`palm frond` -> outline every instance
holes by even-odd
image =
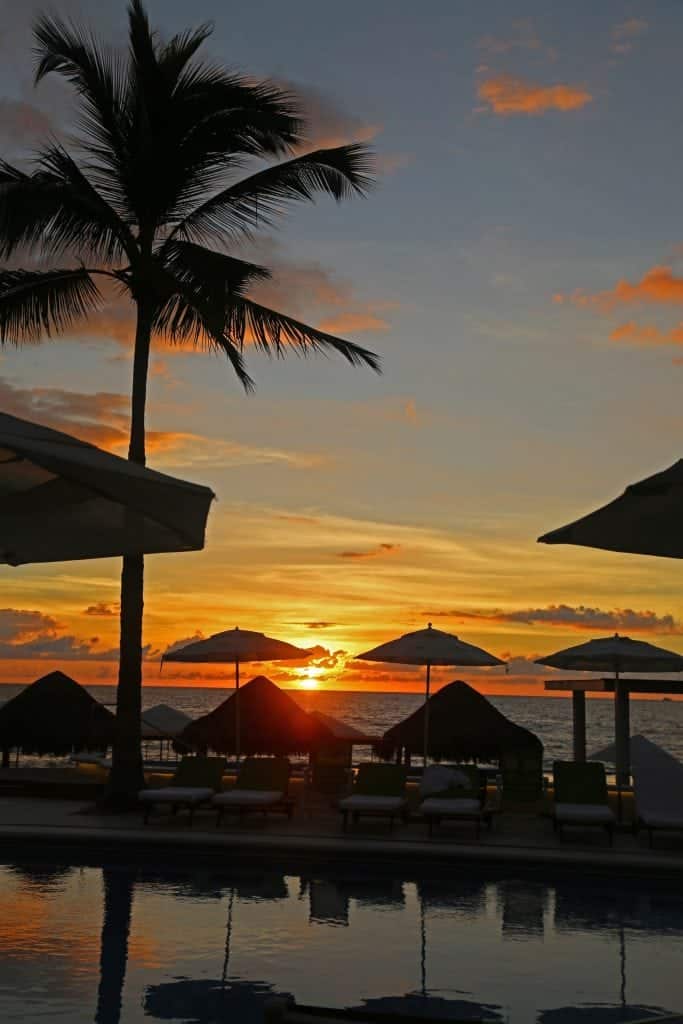
[[[254,381],[247,373],[240,348],[227,336],[222,327],[222,316],[216,316],[216,311],[198,295],[194,295],[180,284],[159,309],[153,325],[154,332],[163,336],[173,344],[180,346],[188,345],[210,351],[223,353],[227,358],[247,394],[255,389]]]
[[[269,225],[284,212],[291,201],[312,201],[317,193],[326,193],[339,201],[352,195],[364,195],[373,182],[371,171],[371,154],[366,145],[355,143],[339,147],[318,150],[262,170],[224,189],[203,203],[178,224],[173,234],[201,240],[217,236],[234,237],[250,233],[257,225]]]
[[[55,16],[41,15],[34,24],[34,55],[36,60],[35,81],[39,82],[49,74],[57,72],[73,85],[84,101],[79,126],[91,151],[114,172],[119,172],[125,161],[125,140],[123,132],[122,113],[124,106],[123,74],[120,61],[111,50],[105,48],[93,34]]]
[[[342,355],[353,366],[365,365],[377,372],[381,372],[379,357],[372,351],[311,327],[304,323],[242,297],[232,297],[227,314],[226,332],[241,348],[247,340],[269,355],[282,356],[290,346],[304,356],[312,352],[325,352],[334,351]]]
[[[85,177],[68,153],[59,146],[49,146],[40,154],[36,171],[31,175],[0,161],[0,257],[8,258],[21,246],[35,246],[44,254],[60,255],[73,249],[80,255],[108,261],[131,255],[134,248],[134,240],[125,224]]]
[[[193,30],[189,29],[174,36],[163,46],[159,54],[159,62],[169,82],[175,85],[179,77],[200,48],[213,32],[213,24],[208,22]]]
[[[176,239],[168,242],[160,251],[164,264],[176,280],[200,294],[225,302],[230,294],[241,294],[248,285],[256,281],[269,279],[271,275],[269,270],[262,266],[211,250],[193,243]]]
[[[87,270],[80,268],[41,272],[21,270],[0,271],[0,343],[19,343],[27,341],[38,341],[44,336],[60,333],[97,308],[101,298],[100,293]]]

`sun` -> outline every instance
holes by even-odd
[[[303,669],[301,678],[299,679],[298,686],[303,689],[312,690],[318,689],[319,685],[319,678],[323,672],[323,668],[316,666],[308,666]]]

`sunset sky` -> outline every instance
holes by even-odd
[[[349,655],[430,621],[511,661],[509,677],[465,675],[492,692],[535,692],[543,678],[528,660],[569,644],[618,630],[683,652],[683,568],[678,562],[538,545],[535,538],[618,495],[626,485],[680,458],[683,423],[683,135],[681,128],[683,5],[673,1],[544,3],[352,2],[342,9],[311,0],[244,2],[149,0],[150,14],[165,33],[208,19],[216,22],[208,53],[218,61],[298,90],[311,116],[311,145],[370,140],[378,154],[379,184],[367,200],[296,207],[278,232],[265,235],[244,253],[272,265],[277,275],[260,292],[272,305],[374,349],[384,360],[382,377],[324,357],[273,362],[249,353],[257,394],[246,398],[225,361],[198,352],[158,349],[153,363],[149,415],[151,466],[210,485],[217,494],[204,552],[148,558],[146,600],[146,679],[159,683],[158,657],[171,643],[239,625],[321,650],[310,671],[298,666],[274,670],[273,678],[293,685],[303,676],[336,688],[421,687],[420,670],[347,663]],[[59,666],[84,682],[112,682],[116,675],[118,563],[109,561],[4,569],[0,621],[0,681],[26,681]],[[125,453],[132,336],[126,307],[112,307],[71,337],[0,355],[0,407]],[[3,0],[0,30],[0,155],[18,160],[46,134],[68,130],[70,95],[53,79],[32,90],[29,23],[41,3]],[[82,5],[105,35],[124,39],[124,0]],[[168,665],[162,683],[224,683],[225,673],[213,666]],[[61,1],[58,9],[79,13],[79,4]]]

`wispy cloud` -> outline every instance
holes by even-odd
[[[477,96],[486,105],[484,109],[501,116],[525,115],[530,116],[542,115],[550,111],[568,112],[581,109],[593,100],[592,95],[584,86],[566,83],[542,84],[508,74],[500,74],[480,81],[477,86]]]
[[[328,333],[343,335],[348,334],[367,332],[383,332],[390,329],[390,323],[378,315],[371,305],[365,310],[354,310],[341,313],[321,320],[318,324],[319,329]]]
[[[511,23],[510,32],[504,36],[487,34],[478,40],[478,48],[484,53],[491,56],[507,55],[515,51],[530,51],[542,54],[550,59],[555,59],[556,55],[554,48],[546,46],[540,37],[534,24],[531,19],[519,19]]]
[[[457,609],[445,611],[423,611],[424,617],[447,618],[462,622],[510,623],[533,626],[540,625],[569,628],[573,630],[640,632],[663,634],[681,633],[681,624],[670,614],[660,615],[651,610],[617,609],[605,610],[594,606],[558,604],[542,607],[492,611]]]
[[[610,42],[610,49],[615,54],[623,56],[628,55],[633,50],[635,40],[646,32],[648,28],[648,22],[644,19],[635,17],[631,17],[614,26],[611,33]]]
[[[683,305],[683,278],[675,276],[671,266],[657,265],[646,271],[640,280],[633,283],[623,279],[617,282],[613,289],[592,293],[579,289],[570,294],[559,293],[553,297],[556,303],[570,302],[580,307],[593,307],[603,312],[609,312],[619,306],[644,304],[665,305]]]
[[[83,612],[84,615],[95,617],[115,617],[119,614],[120,608],[120,604],[113,602],[110,603],[101,601],[85,608]]]
[[[674,327],[667,330],[663,330],[653,325],[639,325],[631,321],[614,327],[610,334],[610,340],[644,347],[666,345],[683,345],[683,321]]]
[[[381,557],[387,555],[396,553],[400,549],[401,545],[393,543],[380,543],[377,547],[362,551],[347,550],[338,554],[338,558],[351,559],[364,559]]]

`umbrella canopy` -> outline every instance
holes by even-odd
[[[641,734],[631,736],[629,746],[631,763],[635,766],[644,761],[652,762],[654,760],[674,771],[683,773],[683,764],[670,752]],[[616,758],[616,743],[612,743],[591,753],[590,760],[614,763]]]
[[[162,703],[144,711],[141,717],[141,734],[143,739],[175,739],[193,719],[185,713],[166,704]]]
[[[571,544],[621,552],[683,558],[683,533],[680,528],[683,511],[683,460],[679,460],[667,469],[627,487],[623,494],[606,505],[568,525],[552,531],[540,537],[538,542],[550,544]]]
[[[356,656],[359,660],[430,666],[500,666],[506,663],[482,649],[465,642],[456,636],[433,628],[431,622],[427,628],[409,633]]]
[[[203,547],[206,522],[213,492],[209,489],[150,470],[60,432],[0,413],[0,563],[12,565],[198,549]]]
[[[308,714],[287,694],[266,677],[260,675],[244,685],[239,692],[240,710],[240,749],[246,754],[265,754],[284,755],[307,752],[332,738],[330,731],[314,717]],[[237,748],[234,705],[239,696],[235,693],[220,704],[217,708],[188,725],[181,735],[182,742],[200,749],[210,749],[221,754],[234,753]]]
[[[615,634],[610,637],[595,639],[560,651],[542,658],[536,659],[536,663],[561,669],[582,670],[600,672],[610,672],[618,675],[625,672],[683,672],[683,657],[676,653],[646,642]]]
[[[310,652],[283,641],[271,638],[262,633],[236,628],[215,634],[208,638],[194,642],[164,655],[162,661],[198,663],[228,663],[237,665],[241,663],[284,660],[288,660],[307,657]]]
[[[505,753],[533,748],[542,749],[541,741],[531,732],[508,719],[483,696],[463,681],[454,681],[437,691],[430,700],[432,725],[429,736],[428,754],[436,759],[471,760],[499,760]],[[391,757],[400,747],[412,753],[422,749],[425,709],[425,704],[385,733],[378,748],[382,756]]]
[[[24,753],[40,755],[49,754],[63,756],[74,750],[102,750],[113,742],[115,718],[111,713],[75,681],[57,670],[37,680],[7,702],[0,710],[0,749],[21,748]]]
[[[426,665],[425,706],[424,710],[423,763],[427,764],[429,741],[429,705],[431,666],[500,666],[506,663],[482,649],[461,640],[456,636],[433,628],[430,622],[426,629],[408,633],[357,656],[361,660],[403,664]]]

